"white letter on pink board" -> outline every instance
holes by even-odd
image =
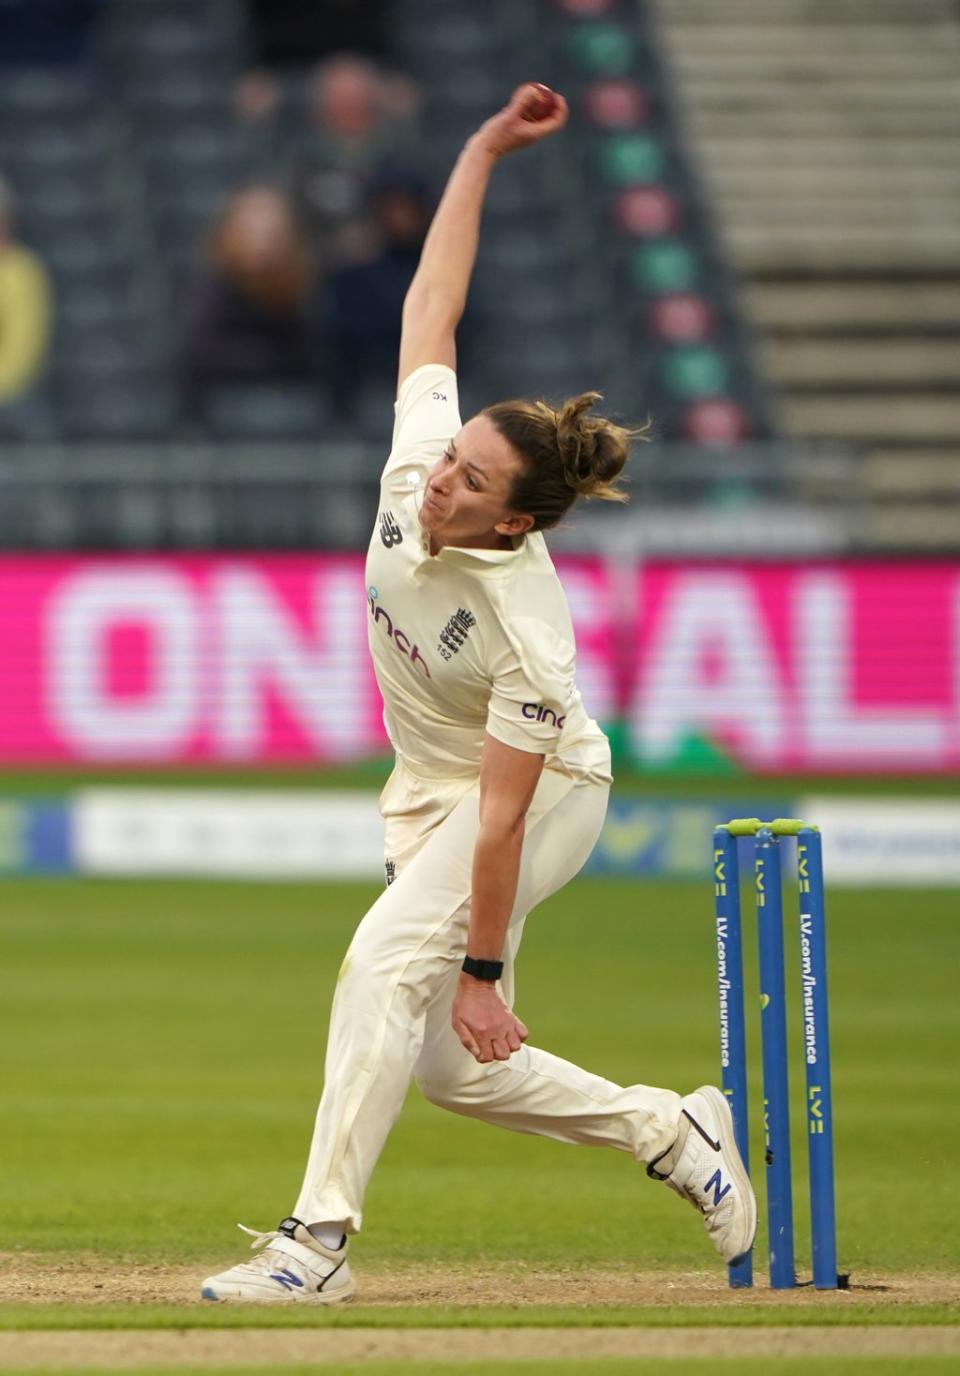
[[[667,759],[690,733],[703,733],[713,738],[721,732],[744,745],[747,759],[755,763],[775,762],[783,752],[783,702],[776,661],[749,577],[735,572],[678,574],[667,594],[649,654],[642,693],[638,696],[633,723],[634,740],[644,756]],[[716,673],[705,672],[708,655],[717,665]]]
[[[186,744],[194,726],[197,707],[197,620],[192,589],[174,570],[157,568],[129,568],[121,566],[82,570],[67,577],[54,593],[45,618],[45,694],[53,726],[72,750],[90,759],[164,759],[174,757]],[[107,681],[109,633],[115,628],[134,625],[149,637],[152,677],[146,692],[131,698],[111,696]]]
[[[363,583],[354,570],[317,571],[312,577],[312,624],[305,633],[262,573],[253,568],[233,567],[217,573],[213,593],[219,629],[219,708],[212,728],[224,753],[233,758],[257,758],[266,750],[268,729],[265,690],[270,685],[322,757],[350,757],[369,745],[368,713],[366,699],[366,624],[363,612]]]
[[[860,707],[851,700],[851,634],[848,594],[841,576],[818,572],[801,576],[797,583],[795,651],[800,710],[811,764],[911,763],[921,767],[946,757],[947,727],[941,715],[933,708]]]

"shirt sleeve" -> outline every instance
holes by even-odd
[[[573,647],[547,623],[531,618],[513,620],[509,637],[493,666],[493,681],[486,726],[487,732],[506,745],[529,753],[552,754],[558,750],[568,709],[574,697]]]
[[[424,474],[432,468],[451,439],[461,427],[456,376],[452,369],[442,364],[426,364],[417,369],[405,379],[399,391],[395,407],[395,420],[391,451],[380,481],[404,479],[408,473],[419,471]]]

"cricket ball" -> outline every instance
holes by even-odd
[[[555,110],[557,103],[556,95],[549,87],[541,83],[529,83],[525,90],[525,96],[526,102],[522,117],[529,122],[540,122],[548,118]]]

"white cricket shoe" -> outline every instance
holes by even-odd
[[[205,1280],[202,1285],[201,1298],[213,1301],[265,1302],[302,1302],[328,1304],[349,1300],[355,1292],[355,1283],[348,1267],[346,1241],[336,1250],[325,1247],[312,1236],[305,1225],[293,1217],[282,1220],[276,1230],[264,1233],[239,1225],[243,1231],[255,1237],[250,1249],[263,1249],[256,1258]]]
[[[728,1264],[737,1261],[751,1249],[756,1231],[757,1215],[755,1195],[735,1142],[733,1119],[726,1098],[717,1087],[705,1086],[682,1098],[681,1129],[674,1146],[647,1167],[647,1173],[653,1178],[662,1180],[703,1214],[706,1229],[719,1254]]]

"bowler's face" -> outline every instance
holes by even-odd
[[[512,535],[522,533],[523,527],[512,529],[517,517],[508,504],[514,478],[520,466],[518,456],[490,419],[481,413],[474,417],[461,428],[429,475],[420,512],[421,525],[430,536],[434,549],[446,546],[493,548],[510,546]]]

